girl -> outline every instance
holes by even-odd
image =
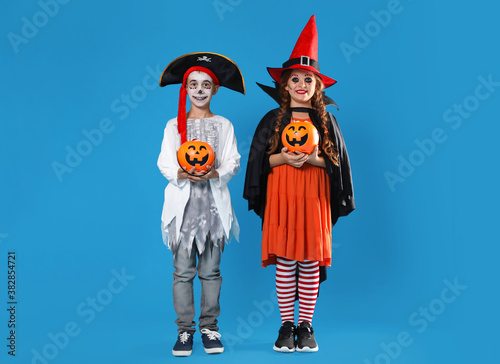
[[[317,58],[317,33],[314,15],[309,21],[298,40],[290,59],[280,68],[268,68],[270,74],[279,85],[280,109],[269,112],[260,122],[255,133],[250,152],[243,197],[249,201],[249,209],[253,209],[263,220],[262,253],[262,266],[276,264],[276,287],[282,322],[278,337],[273,349],[282,352],[313,352],[318,350],[312,326],[312,321],[320,279],[320,271],[331,265],[331,230],[339,216],[344,216],[354,210],[354,202],[349,161],[342,135],[338,124],[332,114],[326,112],[325,101],[331,100],[322,93],[324,88],[333,85],[336,81],[319,73]],[[320,142],[312,154],[296,152],[292,153],[281,142],[281,135],[286,125],[298,121],[313,123],[320,134]],[[297,294],[299,302],[299,315],[297,328],[294,319],[294,303]]]

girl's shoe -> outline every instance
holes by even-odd
[[[309,322],[304,321],[297,327],[297,337],[296,350],[300,352],[315,352],[319,350],[319,348],[316,342],[314,332],[312,327]]]
[[[295,351],[295,326],[293,322],[289,321],[285,321],[279,330],[279,335],[273,347],[275,351],[286,353],[290,353]]]

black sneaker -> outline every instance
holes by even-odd
[[[316,342],[314,332],[312,327],[309,322],[304,321],[297,327],[297,341],[296,350],[300,352],[315,352],[319,350],[319,348]]]
[[[295,351],[295,326],[293,322],[289,321],[285,321],[279,330],[279,335],[273,347],[275,351],[286,353],[290,353]]]
[[[203,346],[204,346],[205,350],[205,352],[209,354],[214,354],[221,353],[225,350],[220,340],[221,334],[220,334],[216,331],[212,331],[208,329],[201,329]]]
[[[192,352],[193,340],[193,335],[185,331],[181,333],[180,333],[172,351],[173,356],[190,356]]]

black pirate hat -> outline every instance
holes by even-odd
[[[182,83],[186,72],[193,67],[202,67],[208,69],[215,75],[218,80],[220,85],[238,92],[245,94],[245,87],[243,77],[241,72],[237,65],[230,59],[219,54],[208,52],[198,52],[184,55],[172,61],[164,70],[160,79],[160,86],[162,87],[171,84],[177,84]]]

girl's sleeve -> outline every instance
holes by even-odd
[[[161,149],[157,164],[160,171],[169,182],[177,186],[181,187],[187,183],[187,180],[177,178],[177,172],[180,167],[177,160],[177,151],[180,146],[180,137],[178,133],[173,119],[167,123],[164,131],[164,135],[161,147]]]
[[[228,183],[239,170],[241,157],[238,151],[236,138],[234,132],[234,127],[228,120],[227,125],[223,129],[223,134],[220,141],[224,141],[221,150],[220,163],[217,169],[219,176],[219,178],[214,181],[215,186],[219,188]]]

